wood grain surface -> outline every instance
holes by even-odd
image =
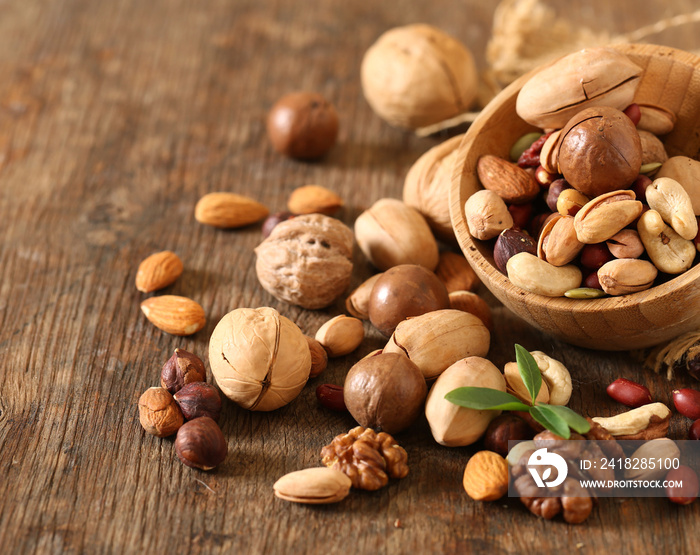
[[[362,356],[384,342],[368,325],[368,338],[357,352],[335,361],[288,406],[271,413],[250,413],[226,401],[221,422],[231,452],[223,465],[207,474],[181,465],[173,451],[173,440],[147,436],[139,425],[136,403],[143,390],[158,383],[160,368],[177,346],[206,356],[209,336],[220,317],[236,307],[274,306],[312,335],[329,317],[343,312],[342,300],[324,311],[308,311],[278,302],[257,284],[253,250],[260,240],[260,225],[225,232],[196,224],[194,203],[206,192],[222,190],[251,195],[274,211],[284,209],[288,194],[297,186],[316,182],[338,192],[347,203],[339,216],[349,226],[362,210],[381,197],[400,197],[405,174],[419,155],[450,135],[420,139],[390,127],[374,115],[362,96],[358,72],[363,53],[382,32],[394,26],[421,21],[437,25],[470,46],[482,70],[495,4],[473,0],[394,1],[174,0],[2,0],[0,4],[0,266],[0,553],[352,553],[695,552],[699,505],[676,506],[663,499],[602,499],[587,522],[578,526],[535,518],[515,498],[481,504],[468,499],[460,484],[466,461],[480,446],[450,449],[435,444],[424,419],[396,438],[408,450],[410,476],[374,493],[356,492],[338,505],[311,507],[291,504],[273,497],[272,483],[284,473],[320,464],[320,448],[354,424],[350,416],[333,414],[318,405],[314,388],[324,382],[342,384],[346,371]],[[672,388],[694,385],[687,375],[671,380],[644,371],[631,354],[588,351],[555,341],[523,323],[482,290],[493,307],[495,330],[489,357],[499,367],[512,358],[514,341],[564,361],[575,379],[571,407],[588,415],[610,415],[622,408],[607,398],[604,387],[617,376],[645,381],[656,399],[669,403]],[[274,153],[263,129],[267,110],[282,94],[301,89],[319,90],[337,106],[341,122],[340,140],[329,156],[317,163],[293,162]],[[163,292],[188,296],[201,303],[209,317],[205,329],[183,340],[160,332],[141,315],[134,278],[139,261],[164,248],[178,252],[186,268],[180,279]],[[574,1],[556,3],[579,21],[623,32],[694,7],[694,2]],[[654,38],[680,48],[696,48],[697,28],[684,26]],[[373,271],[357,250],[353,283],[358,284]],[[670,436],[683,438],[690,422],[676,415]]]

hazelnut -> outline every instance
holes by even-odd
[[[203,416],[185,423],[178,431],[175,441],[175,451],[181,462],[187,466],[204,470],[210,470],[224,461],[228,452],[228,447],[224,435],[216,422],[207,416]]]
[[[173,396],[182,411],[185,420],[192,420],[199,417],[207,416],[218,422],[222,406],[221,397],[216,387],[210,384],[202,382],[194,382],[186,385]]]
[[[486,430],[483,441],[485,449],[496,452],[505,457],[509,451],[508,441],[531,440],[534,436],[534,431],[525,420],[511,413],[507,413],[499,416],[490,422]]]
[[[446,287],[434,273],[421,266],[410,264],[394,266],[382,274],[375,283],[370,296],[369,307],[369,317],[372,324],[383,334],[388,337],[393,333],[398,323],[409,317],[421,315],[434,310],[445,309],[451,307]]]
[[[277,213],[272,214],[265,219],[262,225],[262,235],[264,239],[268,237],[272,231],[278,224],[292,218],[296,215],[288,211],[275,212]]]
[[[183,414],[172,396],[166,389],[159,387],[151,387],[142,394],[138,402],[140,423],[147,432],[158,437],[165,437],[175,434],[183,424]]]
[[[337,138],[339,123],[338,115],[333,105],[320,94],[312,92],[296,92],[287,95],[278,100],[269,112],[267,120],[267,132],[274,149],[289,157],[307,160],[319,158],[334,146]]]
[[[195,382],[202,382],[206,381],[206,370],[204,364],[200,358],[194,354],[182,349],[177,348],[172,356],[164,365],[161,372],[161,386],[166,389],[172,394],[178,392],[184,385]]]
[[[212,373],[218,386],[225,395],[242,407],[250,410],[269,411],[285,405],[294,399],[302,390],[308,378],[311,367],[311,356],[307,340],[300,330],[292,321],[281,315],[273,308],[263,307],[258,309],[244,308],[236,309],[224,316],[213,331],[209,345],[209,357]]]
[[[403,355],[395,353],[385,353],[368,358],[362,359],[351,368],[346,377],[343,391],[345,404],[350,413],[361,426],[394,434],[406,429],[420,414],[427,392],[427,388],[423,375],[417,366]]]
[[[642,160],[642,147],[638,132],[630,119],[619,110],[609,107],[596,107],[584,110],[575,115],[567,124],[562,131],[558,158],[561,172],[565,180],[577,190],[591,198],[630,186],[638,176]]]
[[[537,242],[527,233],[523,231],[515,229],[506,229],[499,234],[494,247],[494,263],[501,272],[507,274],[507,262],[513,256],[521,252],[527,252],[534,255],[537,253]]]

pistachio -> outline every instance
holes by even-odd
[[[581,283],[582,277],[580,269],[573,265],[569,265],[557,267],[527,252],[521,252],[510,258],[507,264],[507,274],[513,284],[530,292],[551,297],[563,296],[566,291],[579,287]]]
[[[698,227],[689,193],[676,181],[667,177],[661,177],[654,180],[651,185],[646,188],[646,199],[650,208],[657,211],[665,222],[671,226],[683,239],[691,240],[698,234]]]
[[[439,256],[437,243],[424,217],[415,209],[396,199],[385,198],[377,201],[356,219],[354,228],[357,244],[371,263],[382,271],[401,264],[417,264],[433,271],[437,265]]]
[[[611,417],[595,417],[591,419],[601,426],[617,439],[652,439],[665,436],[668,428],[671,412],[663,403],[658,402],[645,405]]]
[[[675,125],[676,117],[674,113],[663,107],[654,105],[640,104],[641,118],[637,125],[639,129],[658,135],[664,135],[672,131]]]
[[[654,264],[660,271],[670,274],[679,274],[687,270],[691,267],[695,257],[696,251],[693,241],[684,239],[671,228],[665,224],[660,214],[654,210],[648,210],[642,214],[638,222],[637,228],[641,239],[650,258]]]
[[[617,258],[637,258],[641,256],[644,251],[644,246],[636,230],[628,229],[623,229],[605,242],[611,254]]]
[[[447,393],[459,387],[483,387],[505,391],[506,383],[500,371],[489,361],[483,358],[472,356],[458,361],[445,370],[437,379],[430,390],[426,401],[425,412],[433,437],[439,444],[447,446],[463,446],[472,444],[482,436],[489,424],[502,411],[488,410],[476,410],[458,406],[444,399]]]
[[[308,504],[321,504],[337,502],[345,498],[349,493],[352,484],[351,479],[342,472],[338,470],[326,467],[310,468],[290,473],[277,480],[273,486],[275,495],[280,498],[289,501]]]
[[[507,391],[517,397],[526,404],[533,404],[530,395],[521,377],[517,363],[513,362],[507,362],[504,368],[504,375],[507,387]],[[550,398],[548,385],[543,381],[535,400],[538,403],[548,403]]]
[[[680,458],[680,450],[677,444],[673,440],[664,437],[651,440],[644,443],[637,449],[634,452],[630,458],[631,462],[630,467],[625,469],[624,478],[638,480],[651,480],[663,478],[670,468],[674,466],[673,460]],[[650,466],[649,461],[654,461],[656,464]]]
[[[372,276],[350,293],[346,300],[346,310],[353,316],[360,319],[365,320],[369,319],[369,302],[372,289],[375,283],[383,273],[379,273]]]
[[[465,215],[470,234],[477,239],[486,240],[494,238],[503,231],[513,226],[513,219],[503,199],[497,194],[489,190],[480,190],[472,195],[465,203]]]
[[[647,131],[642,130],[638,130],[639,135],[642,147],[642,168],[651,164],[659,164],[659,166],[665,162],[668,158],[664,145],[657,136]],[[640,169],[640,173],[646,173],[644,172]]]
[[[558,129],[563,127],[574,114],[590,106],[612,106],[622,110],[631,104],[643,70],[623,54],[610,48],[596,47],[581,50],[564,57],[542,69],[526,82],[518,95],[516,103],[517,114],[528,123],[540,128]]]
[[[324,348],[330,357],[337,357],[346,355],[352,352],[360,345],[364,338],[364,327],[362,321],[356,318],[343,315],[339,315],[324,323],[316,333],[315,338]]]
[[[540,152],[540,163],[543,169],[550,173],[555,174],[560,173],[559,169],[558,156],[559,147],[561,135],[561,130],[558,130],[551,133],[544,143]]]
[[[590,244],[603,242],[609,239],[636,219],[641,213],[643,208],[642,203],[636,200],[634,192],[630,190],[619,190],[600,195],[589,202],[574,216],[574,225],[578,239],[583,243]]]
[[[657,178],[666,177],[672,178],[680,184],[688,193],[692,203],[693,211],[696,216],[700,216],[700,161],[684,156],[675,156],[668,159],[659,170],[656,175]]]
[[[471,356],[484,356],[488,353],[490,342],[489,331],[477,316],[460,310],[446,309],[434,311],[400,322],[383,350],[384,353],[398,353],[403,354],[416,364],[426,379],[433,379],[440,375],[445,369],[460,359]]]
[[[573,261],[585,245],[579,241],[574,226],[574,216],[560,216],[553,218],[547,222],[540,233],[538,244],[538,256],[544,260],[555,266],[563,266]]]
[[[573,390],[571,377],[567,368],[559,361],[547,355],[541,351],[531,351],[531,354],[535,360],[541,373],[543,381],[548,385],[549,395],[549,403],[555,405],[560,405],[565,406],[569,401]]]
[[[603,289],[607,294],[614,295],[623,295],[645,290],[651,288],[658,273],[656,267],[650,261],[628,258],[630,259],[617,259],[609,261],[599,268],[597,272],[598,279]]]

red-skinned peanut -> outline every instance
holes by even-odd
[[[635,126],[638,125],[641,118],[641,109],[637,103],[633,103],[628,106],[623,112],[627,115]]]
[[[700,419],[700,391],[695,390],[688,388],[677,390],[673,390],[673,400],[675,408],[681,414],[695,420]]]
[[[347,410],[344,399],[344,387],[332,384],[320,384],[316,390],[316,395],[320,404],[326,408],[339,412],[347,412]]]
[[[685,465],[681,465],[676,469],[672,469],[666,476],[665,480],[668,482],[675,482],[682,483],[682,486],[670,485],[666,485],[666,493],[670,501],[674,503],[686,505],[692,503],[697,497],[700,489],[700,485],[697,475],[693,469]]]
[[[689,429],[688,434],[688,439],[691,440],[700,440],[700,419],[696,420],[695,420]]]
[[[624,378],[619,378],[610,384],[606,390],[609,396],[616,401],[632,408],[636,408],[652,402],[652,398],[648,388],[640,384]]]

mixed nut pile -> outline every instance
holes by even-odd
[[[467,200],[463,211],[472,237],[486,241],[494,239],[494,263],[514,284],[530,292],[553,297],[588,298],[636,293],[690,269],[700,248],[700,162],[679,155],[669,158],[659,137],[673,130],[676,115],[662,108],[633,102],[642,71],[623,54],[610,48],[590,48],[571,54],[538,72],[524,84],[517,97],[516,112],[524,121],[544,131],[525,135],[511,149],[512,161],[486,154],[477,161],[477,174],[484,189],[475,192]]]
[[[325,322],[312,337],[273,307],[235,308],[217,323],[209,341],[208,362],[217,388],[207,382],[205,364],[195,355],[178,348],[162,369],[161,386],[148,389],[138,402],[141,425],[158,438],[176,434],[175,452],[184,464],[207,471],[226,460],[227,442],[217,423],[221,409],[220,392],[247,411],[272,411],[294,401],[310,379],[322,374],[332,358],[349,355],[363,343],[369,324],[387,339],[386,346],[358,361],[348,372],[343,385],[320,384],[315,392],[322,407],[349,412],[359,425],[333,439],[318,453],[321,466],[290,473],[274,483],[274,494],[285,500],[313,504],[339,502],[354,489],[375,490],[409,474],[406,452],[392,436],[408,429],[424,414],[435,442],[448,447],[465,446],[483,440],[484,449],[470,458],[462,480],[468,496],[481,501],[495,500],[507,493],[510,469],[523,503],[534,513],[548,519],[561,512],[567,522],[584,522],[593,507],[592,498],[577,496],[566,481],[560,498],[540,498],[521,482],[524,457],[544,441],[562,438],[543,426],[538,410],[564,414],[574,387],[567,367],[540,351],[529,353],[539,386],[534,394],[518,360],[500,369],[487,359],[493,329],[489,305],[475,292],[481,283],[463,256],[449,250],[454,243],[447,196],[459,136],[426,152],[407,173],[402,199],[381,198],[356,218],[353,230],[334,216],[344,203],[337,194],[317,184],[300,187],[289,196],[287,210],[273,214],[256,200],[229,192],[212,192],[199,199],[194,210],[196,221],[219,228],[238,228],[262,221],[263,240],[255,250],[257,280],[278,301],[314,310],[326,308],[344,296],[352,280],[354,244],[379,272],[345,296],[346,311]],[[479,163],[479,175],[485,190],[472,193],[464,209],[471,233],[480,240],[495,239],[495,261],[520,287],[546,295],[570,294],[582,285],[616,295],[651,287],[658,273],[676,273],[692,265],[698,243],[695,205],[700,191],[686,191],[684,179],[669,168],[689,168],[684,161],[660,163],[658,148],[650,161],[630,106],[638,68],[604,52],[595,54],[593,68],[606,76],[626,70],[631,74],[612,86],[603,106],[563,112],[554,119],[539,106],[542,83],[522,103],[521,111],[547,132],[518,141],[518,164],[487,155]],[[267,131],[275,150],[294,158],[315,160],[334,145],[339,121],[332,105],[315,93],[296,93],[282,99],[270,112]],[[415,117],[396,113],[395,102],[372,68],[397,49],[427,56],[442,58],[441,72],[466,59],[450,37],[429,26],[410,26],[383,37],[369,52],[363,66],[363,85],[371,106],[392,123],[412,128],[430,122],[417,105]],[[613,398],[633,408],[614,417],[589,419],[571,439],[605,439],[616,453],[616,439],[664,439],[672,412],[639,384],[616,381],[608,390]],[[146,317],[161,330],[179,337],[195,333],[205,326],[205,311],[195,300],[172,295],[148,297],[141,306]],[[148,294],[168,286],[183,272],[184,265],[174,252],[164,251],[144,259],[137,272],[136,289]],[[510,395],[531,411],[513,413],[467,408],[445,398],[459,388],[483,388]],[[700,391],[682,390],[673,394],[677,411],[696,420],[690,437],[700,437]],[[577,153],[589,150],[588,141],[613,143],[600,176]],[[462,96],[444,100],[446,118],[467,107],[474,95],[465,90]],[[455,82],[473,82],[470,70],[438,94],[453,95]],[[551,215],[535,213],[545,189]],[[639,173],[651,163],[660,178],[653,182]],[[682,497],[684,503],[697,497],[697,488]],[[510,452],[508,441],[523,441]]]

